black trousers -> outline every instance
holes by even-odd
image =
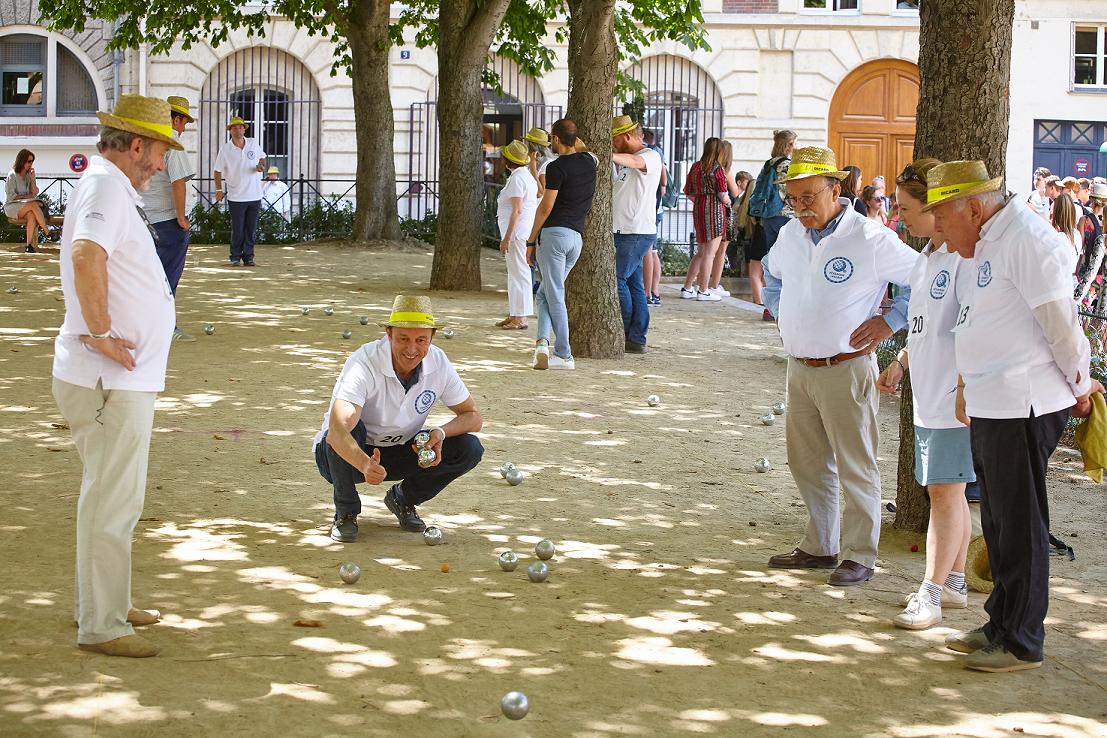
[[[971,440],[974,459],[978,460],[978,475],[981,497],[981,523],[987,547],[994,588],[984,607],[991,619],[984,627],[984,632],[992,643],[998,643],[1022,660],[1039,661],[1043,659],[1044,621],[1048,609],[1049,547],[1049,520],[1046,478],[1048,459],[1055,449],[1069,417],[1069,409],[1037,417],[1006,419],[971,418]]]

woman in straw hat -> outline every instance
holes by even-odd
[[[697,244],[696,251],[688,266],[685,283],[681,291],[681,297],[701,301],[718,301],[723,299],[710,291],[710,279],[715,254],[725,236],[726,214],[730,201],[726,179],[726,172],[729,167],[721,139],[711,136],[705,142],[701,159],[694,163],[687,176],[684,191],[685,195],[693,200],[693,222]]]
[[[497,218],[501,236],[500,251],[505,257],[508,270],[508,291],[509,311],[508,318],[496,324],[506,330],[523,329],[528,327],[528,318],[534,311],[531,272],[526,259],[526,240],[532,228],[538,205],[537,184],[528,165],[533,162],[526,146],[522,141],[517,140],[499,149],[509,174],[508,178],[497,199],[498,207]]]
[[[552,150],[549,135],[545,130],[538,128],[532,128],[526,135],[524,141],[527,147],[529,155],[529,166],[532,177],[536,180],[538,187],[538,196],[539,200],[543,197],[545,190],[545,181],[546,170],[550,162],[556,160],[557,156]]]
[[[930,239],[910,276],[911,292],[908,313],[908,342],[881,375],[876,386],[881,392],[894,395],[908,366],[912,367],[911,379],[915,433],[915,477],[927,489],[931,507],[926,543],[926,572],[920,588],[900,601],[906,609],[892,619],[895,626],[910,629],[928,629],[942,621],[942,608],[963,608],[968,605],[965,578],[966,555],[972,532],[972,521],[965,493],[967,483],[975,481],[969,430],[956,419],[953,391],[958,383],[952,332],[959,313],[954,287],[960,270],[969,268],[962,257],[945,249],[943,236],[935,231],[933,214],[923,213],[927,195],[926,176],[940,162],[934,158],[913,161],[896,179],[896,193],[900,216],[912,236]]]

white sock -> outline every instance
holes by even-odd
[[[947,577],[945,581],[945,586],[951,590],[959,593],[964,591],[966,587],[965,573],[961,572],[951,572]]]
[[[941,608],[941,601],[942,585],[932,582],[928,580],[924,580],[921,585],[919,591],[919,597],[925,601],[930,602],[933,606]]]

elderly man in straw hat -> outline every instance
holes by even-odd
[[[60,249],[60,269],[66,312],[55,346],[53,394],[67,422],[84,467],[77,512],[75,619],[79,627],[77,639],[80,649],[117,656],[154,657],[161,648],[135,633],[133,626],[156,623],[160,613],[132,608],[130,555],[133,530],[143,507],[155,398],[163,388],[175,314],[174,298],[140,210],[143,192],[155,173],[163,169],[166,151],[183,149],[172,135],[170,107],[165,100],[126,94],[120,96],[111,115],[98,112],[102,127],[95,155],[70,196]]]
[[[835,569],[827,582],[840,586],[860,584],[873,578],[879,540],[881,487],[877,459],[877,362],[872,352],[879,343],[905,326],[910,273],[920,255],[901,242],[893,231],[857,213],[841,195],[841,180],[849,174],[837,168],[833,152],[820,146],[796,149],[783,180],[796,217],[783,227],[770,254],[763,260],[766,286],[762,296],[769,312],[776,317],[785,349],[789,355],[787,382],[788,417],[786,435],[789,467],[809,512],[804,535],[791,553],[770,557],[770,567]],[[887,315],[878,314],[889,282],[901,286],[904,291]]]
[[[174,296],[183,272],[190,236],[190,223],[187,216],[187,184],[195,175],[195,171],[187,154],[182,150],[171,150],[166,154],[164,170],[157,172],[151,180],[149,188],[143,196],[143,212],[157,234],[156,248]],[[170,106],[174,140],[179,143],[188,123],[194,123],[195,119],[190,114],[188,100],[183,97],[172,96],[167,99]],[[195,338],[178,327],[173,328],[173,340],[193,342]]]
[[[643,283],[643,259],[657,241],[656,208],[656,195],[664,166],[660,155],[644,144],[640,126],[628,116],[622,115],[613,119],[613,160],[617,168],[612,198],[613,229],[616,254],[616,280],[625,335],[625,352],[645,354],[650,315]]]
[[[976,670],[1002,672],[1036,668],[1043,662],[1044,622],[1048,606],[1049,546],[1046,474],[1048,460],[1071,416],[1086,417],[1091,411],[1091,393],[1104,391],[1101,384],[1089,376],[1090,349],[1079,323],[1070,276],[1065,265],[1069,242],[1015,198],[1004,196],[1001,177],[991,178],[981,161],[956,161],[936,166],[929,174],[926,211],[934,213],[936,230],[945,237],[948,249],[969,260],[968,268],[961,268],[955,286],[960,309],[954,330],[956,362],[960,377],[957,400],[957,417],[970,428],[973,455],[977,462],[981,497],[981,524],[987,548],[994,588],[985,606],[991,620],[980,629],[948,636],[946,642],[953,649],[967,654],[963,665]]]
[[[226,195],[230,212],[231,226],[230,261],[232,266],[254,266],[254,250],[257,225],[260,214],[262,194],[262,179],[258,175],[266,170],[266,154],[255,138],[245,138],[246,124],[241,117],[234,117],[226,127],[232,137],[219,150],[214,167],[214,175],[217,201],[221,202],[224,196],[223,187],[224,179],[227,188]]]
[[[362,508],[355,484],[364,481],[375,486],[386,480],[399,480],[385,493],[384,504],[397,518],[402,529],[419,533],[426,528],[415,507],[435,497],[451,482],[477,466],[484,449],[474,434],[482,428],[483,418],[466,387],[442,350],[431,345],[437,328],[429,297],[396,296],[383,338],[361,346],[347,360],[335,384],[330,406],[313,447],[320,474],[334,486],[335,515],[330,538],[340,542],[357,541],[357,517]],[[441,427],[430,428],[428,447],[436,453],[433,462],[422,467],[413,438],[425,427],[427,415],[438,400],[456,415]]]
[[[291,206],[291,189],[289,185],[281,181],[279,168],[275,166],[269,166],[267,171],[262,193],[265,207],[275,212],[286,220],[290,218]]]

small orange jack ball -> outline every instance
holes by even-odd
[[[910,549],[912,553],[913,552],[918,552],[918,545],[913,544]]]
[[[441,568],[441,571],[445,573],[445,572],[449,572],[450,569],[448,565],[444,564],[443,564]]]

